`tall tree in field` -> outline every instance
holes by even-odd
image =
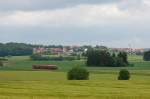
[[[110,53],[105,50],[98,50],[90,49],[89,51],[88,49],[87,56],[87,65],[90,66],[114,66],[114,61],[113,57],[111,57]]]
[[[128,64],[128,60],[127,53],[123,52],[121,52],[116,56],[114,52],[112,55],[106,50],[99,50],[95,49],[91,49],[87,51],[87,66],[103,66],[116,67],[127,66]]]
[[[144,59],[146,61],[150,61],[150,51],[146,51],[148,52],[144,52],[143,60]]]
[[[122,61],[126,64],[128,64],[128,57],[126,52],[121,52],[118,54],[118,58],[122,59]]]

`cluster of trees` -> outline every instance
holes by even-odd
[[[144,55],[143,59],[146,61],[150,61],[150,51],[146,51],[145,53],[144,51]]]
[[[117,54],[115,53],[111,54],[106,50],[101,50],[91,49],[87,51],[87,66],[103,66],[116,67],[127,66],[129,64],[128,61],[127,53],[125,52],[120,52]]]

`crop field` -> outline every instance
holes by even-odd
[[[123,68],[115,68],[117,67],[112,68],[100,67],[101,68],[95,67],[86,68],[90,71],[90,80],[84,81],[71,81],[67,80],[66,75],[68,70],[73,67],[76,66],[80,66],[85,67],[85,62],[83,61],[54,61],[51,62],[47,61],[31,61],[28,56],[23,56],[19,57],[10,57],[8,61],[5,62],[5,66],[0,68],[0,99],[150,99],[150,62],[147,62],[143,61],[141,56],[129,56],[129,61],[135,65],[132,67],[123,67],[128,69],[131,73],[131,79],[128,81],[121,81],[117,80],[119,70]],[[32,64],[55,64],[59,66],[59,70],[55,71],[38,71],[32,70]]]

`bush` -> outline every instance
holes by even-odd
[[[33,60],[41,60],[41,57],[43,57],[39,54],[34,54],[29,57]]]
[[[66,56],[61,58],[63,58],[63,60],[70,61],[75,60],[75,57],[73,56]]]
[[[69,81],[70,80],[88,80],[89,78],[89,73],[86,69],[78,67],[75,67],[73,68],[69,71],[67,75]]]
[[[80,54],[79,56],[78,54],[76,59],[78,60],[81,60]]]
[[[124,69],[119,72],[118,80],[129,80],[130,78],[130,74],[128,70]]]
[[[51,57],[38,54],[34,54],[30,56],[31,59],[35,61],[62,61],[63,59],[63,57],[59,56],[61,57]]]
[[[3,65],[3,62],[1,60],[0,62],[0,67],[4,66]]]
[[[60,57],[47,57],[49,61],[63,61],[64,60],[62,56],[58,56]]]
[[[8,61],[8,59],[0,57],[0,61]]]

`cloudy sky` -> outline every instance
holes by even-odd
[[[150,47],[150,0],[0,0],[0,42],[6,43],[7,42],[20,42],[36,44],[44,44],[49,45],[47,44],[77,45],[105,45],[109,47],[127,47],[130,45],[135,48],[146,47]]]

